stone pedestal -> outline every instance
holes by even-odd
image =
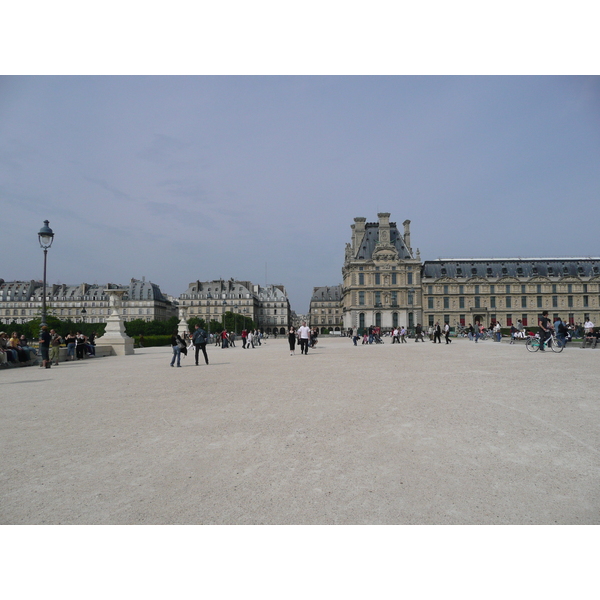
[[[105,332],[103,336],[96,339],[96,346],[112,346],[114,354],[118,356],[134,354],[134,340],[125,333],[124,323],[121,316],[122,296],[129,290],[123,289],[108,289],[104,292],[109,296],[109,305],[111,309],[111,313],[107,320]]]
[[[179,312],[180,320],[178,324],[178,332],[182,339],[186,340],[185,336],[189,334],[187,321],[186,318],[186,308],[179,308]]]

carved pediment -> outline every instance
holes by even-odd
[[[392,261],[397,261],[399,257],[396,248],[391,244],[387,244],[379,243],[373,252],[372,259],[375,261],[387,262]]]

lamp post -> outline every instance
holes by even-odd
[[[225,300],[223,300],[223,313],[222,317],[223,329],[225,329],[225,324],[224,324],[226,308],[227,306],[227,301]]]
[[[233,306],[234,310],[234,331],[237,335],[237,316],[238,306],[237,304]]]
[[[87,312],[84,306],[81,311],[82,318],[82,322],[85,323],[85,317],[87,313]]]
[[[42,311],[41,326],[46,326],[47,313],[46,306],[46,275],[47,255],[47,251],[52,245],[54,234],[51,228],[49,228],[49,221],[45,219],[43,226],[38,233],[38,237],[40,245],[43,249],[44,253],[43,287],[42,294]]]

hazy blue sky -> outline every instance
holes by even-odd
[[[345,242],[350,242],[350,226],[357,215],[376,222],[378,212],[390,212],[392,221],[411,220],[412,245],[425,260],[446,257],[578,256],[599,255],[597,234],[600,211],[600,77],[583,77],[253,76],[47,77],[0,77],[0,200],[4,244],[0,276],[6,280],[41,279],[43,255],[35,235],[47,218],[57,237],[49,253],[48,281],[66,283],[123,283],[144,276],[177,297],[195,279],[231,278],[285,284],[295,311],[306,312],[313,286],[340,284]]]

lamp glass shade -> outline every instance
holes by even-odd
[[[41,247],[46,248],[50,247],[52,243],[54,235],[53,231],[49,226],[49,220],[45,220],[43,226],[38,233],[38,236]]]

